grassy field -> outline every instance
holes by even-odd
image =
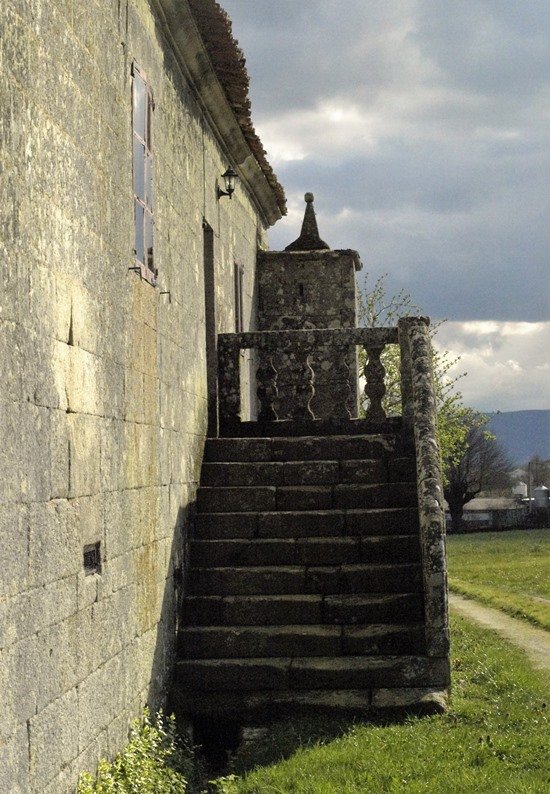
[[[513,794],[548,791],[550,784],[548,760],[550,750],[547,701],[549,676],[532,671],[522,652],[494,636],[456,617],[453,621],[453,692],[452,709],[448,714],[425,717],[408,717],[398,724],[337,723],[333,720],[298,720],[276,723],[265,737],[242,749],[234,760],[234,776],[219,786],[218,791],[228,794],[365,794],[371,792],[406,792]]]
[[[500,609],[516,617],[527,620],[550,631],[550,530],[530,530],[493,533],[482,533],[448,536],[447,545],[449,576],[449,586],[451,590]]]

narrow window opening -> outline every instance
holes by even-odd
[[[158,271],[155,267],[154,260],[153,176],[152,135],[152,115],[154,107],[152,91],[146,77],[134,63],[133,70],[133,172],[135,236],[134,249],[136,261],[135,270],[150,283],[155,284]]]
[[[302,300],[304,297],[304,287],[303,283],[299,283],[299,295]]]
[[[235,301],[235,329],[236,333],[242,333],[244,330],[244,312],[243,299],[244,295],[243,291],[244,279],[244,266],[240,263],[234,261],[234,279]]]

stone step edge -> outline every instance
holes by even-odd
[[[408,455],[403,447],[399,432],[389,430],[388,432],[376,433],[344,434],[316,435],[310,434],[286,436],[225,436],[217,438],[208,438],[206,442],[204,462],[239,462],[244,451],[248,448],[248,458],[242,462],[267,462],[281,460],[278,456],[296,452],[302,445],[329,444],[336,450],[340,447],[344,453],[344,458],[340,454],[337,459],[345,459],[346,449],[359,443],[374,445],[379,449],[381,458],[388,454]],[[293,457],[289,460],[301,461],[318,459],[309,455],[317,453],[311,449],[302,457]],[[225,457],[221,454],[225,449]],[[227,449],[232,450],[228,455]]]
[[[305,631],[310,634],[318,631],[322,633],[331,633],[343,635],[347,632],[372,631],[373,634],[402,630],[412,631],[424,629],[424,623],[390,623],[386,624],[380,623],[358,624],[345,623],[341,624],[282,624],[262,625],[250,624],[182,626],[178,628],[178,635],[200,631],[204,631],[208,633],[222,632],[229,633],[253,632],[276,633],[286,632],[291,633]]]
[[[341,489],[347,492],[360,491],[364,491],[383,487],[388,488],[410,487],[415,484],[411,481],[404,480],[393,482],[382,481],[373,483],[341,483],[309,484],[285,484],[275,485],[263,484],[241,485],[200,485],[198,489],[203,492],[212,491],[218,492],[223,491],[233,491],[238,490],[247,493],[256,490],[275,492],[281,490],[292,493],[292,492],[307,491],[311,492],[320,491],[334,491],[334,489]]]
[[[296,461],[204,461],[201,470],[200,487],[236,487],[252,484],[238,481],[261,468],[261,473],[257,474],[257,481],[252,485],[271,485],[270,478],[274,475],[280,473],[281,482],[276,484],[285,486],[300,485],[363,484],[373,483],[386,484],[396,482],[399,471],[403,472],[406,465],[411,468],[411,477],[408,481],[416,481],[416,464],[414,456],[397,455],[383,458],[354,458],[344,459],[332,458]],[[370,472],[361,479],[353,479],[350,469],[360,469],[366,466],[378,469]],[[312,467],[313,473],[299,472],[304,481],[296,481],[296,472],[301,468],[306,469]],[[212,478],[221,480],[225,477],[235,478],[235,483],[203,481]]]
[[[229,693],[200,691],[193,693],[186,691],[175,692],[177,708],[182,714],[205,715],[221,715],[248,719],[268,716],[287,716],[289,710],[299,713],[315,713],[324,712],[362,715],[385,710],[409,710],[426,714],[441,713],[447,711],[449,690],[441,687],[370,687],[363,689],[346,689],[324,690],[315,689],[254,691]]]
[[[236,573],[295,573],[306,569],[329,568],[346,571],[351,570],[371,570],[378,571],[385,569],[404,571],[411,569],[421,570],[422,566],[421,562],[401,562],[340,563],[316,563],[269,565],[232,565],[222,566],[218,565],[212,566],[190,566],[188,571],[198,574],[203,571],[210,573],[231,570]]]
[[[183,689],[211,691],[249,691],[255,689],[275,690],[310,689],[313,681],[318,689],[352,688],[410,685],[420,687],[447,687],[450,681],[449,657],[429,657],[424,654],[392,655],[370,656],[334,656],[259,657],[223,659],[179,659],[176,663],[177,686]]]
[[[333,543],[345,545],[349,541],[351,545],[355,544],[360,545],[364,541],[376,546],[377,539],[389,541],[410,538],[418,539],[418,532],[401,532],[394,534],[372,535],[335,535],[285,537],[257,537],[247,538],[243,537],[221,538],[206,538],[192,537],[189,541],[190,545],[199,544],[216,545],[221,544],[247,545],[255,545],[259,546],[268,544],[299,545],[311,546],[316,543],[325,544]]]
[[[195,513],[192,537],[198,539],[242,539],[263,538],[268,539],[314,537],[371,537],[392,536],[396,530],[401,534],[399,530],[402,523],[418,535],[419,527],[418,507],[377,508],[336,508],[328,510],[275,511],[271,510],[262,510],[246,512],[234,511],[216,513],[210,512]]]
[[[369,625],[404,623],[411,625],[424,622],[423,598],[420,592],[409,591],[402,593],[389,592],[333,594],[307,594],[187,595],[182,598],[181,606],[186,625],[197,627],[205,626],[220,627],[231,625],[276,626],[288,624],[290,618],[293,624],[306,626]]]
[[[377,514],[387,513],[389,510],[393,513],[398,512],[404,514],[417,511],[416,506],[405,506],[403,507],[355,508],[339,508],[315,510],[266,510],[244,511],[230,511],[222,512],[202,511],[194,516],[197,518],[201,517],[214,516],[218,517],[223,516],[233,516],[238,520],[252,515],[259,516],[275,516],[279,517],[294,516],[298,514],[301,518],[306,517],[343,516],[350,515],[353,517],[360,517],[367,514],[377,517]]]

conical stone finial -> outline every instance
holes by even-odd
[[[313,206],[314,196],[309,192],[304,195],[306,206],[300,237],[285,248],[286,251],[308,251],[324,249],[330,249],[330,246],[320,238],[315,213]]]

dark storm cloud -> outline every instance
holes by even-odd
[[[272,247],[280,248],[298,235],[304,190],[314,191],[322,236],[334,247],[357,247],[370,273],[388,272],[390,289],[406,288],[427,313],[457,319],[541,320],[547,318],[550,197],[549,129],[550,83],[549,33],[550,5],[546,0],[452,0],[303,0],[299,4],[291,0],[221,0],[234,21],[234,32],[244,49],[252,79],[253,115],[265,146],[290,199],[290,216],[271,232]]]

